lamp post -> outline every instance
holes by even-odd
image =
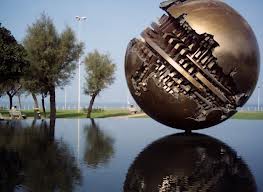
[[[78,113],[80,113],[80,68],[81,62],[79,57],[78,62]],[[81,22],[81,21],[85,21],[87,18],[88,17],[83,17],[77,16],[75,17],[78,23],[79,23],[78,30],[78,39],[80,43],[80,28],[79,30]]]

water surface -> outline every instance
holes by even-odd
[[[149,119],[117,119],[98,119],[94,120],[84,119],[79,120],[57,119],[54,127],[49,127],[49,121],[33,121],[29,120],[8,122],[4,121],[0,122],[0,191],[94,191],[98,192],[111,191],[176,191],[176,189],[185,190],[202,190],[207,189],[221,191],[263,191],[263,155],[262,151],[263,137],[263,121],[230,120],[211,128],[195,132],[199,134],[187,135],[181,134],[181,131],[169,128]]]

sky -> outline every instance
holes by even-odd
[[[116,79],[114,84],[100,94],[96,101],[98,103],[106,103],[110,102],[119,103],[127,103],[127,94],[130,101],[132,100],[127,87],[124,72],[124,58],[127,45],[131,39],[138,36],[144,28],[150,25],[152,21],[156,21],[164,12],[159,7],[161,0],[113,0],[115,1],[104,0],[96,1],[88,0],[0,0],[0,21],[4,27],[10,30],[16,39],[21,42],[25,36],[27,27],[36,21],[40,14],[44,12],[52,18],[54,23],[60,33],[67,25],[73,28],[81,41],[85,42],[85,55],[95,49],[108,54],[109,52],[117,66]],[[261,53],[261,61],[263,61],[263,27],[262,23],[263,15],[263,0],[257,0],[250,1],[244,0],[226,0],[224,1],[238,11],[248,22],[254,31],[257,38]],[[66,88],[67,102],[77,102],[78,89],[77,70],[70,84]],[[65,90],[57,89],[57,101],[64,102],[65,94]],[[257,88],[248,103],[253,104],[257,103],[258,90]],[[76,21],[75,16],[84,16],[88,19],[79,25]],[[82,103],[88,103],[90,98],[84,94],[81,88],[81,99]],[[81,87],[83,87],[85,73],[83,65],[81,68]],[[259,79],[259,83],[263,86],[263,70],[261,66],[261,71]],[[25,100],[32,101],[31,96]],[[263,99],[263,89],[261,89],[261,94]]]

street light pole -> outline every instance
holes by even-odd
[[[81,62],[79,57],[78,62],[78,113],[80,113],[80,71],[81,73],[80,68]],[[78,39],[80,43],[80,28],[79,30],[81,22],[82,21],[84,21],[88,18],[84,17],[77,16],[75,17],[78,23],[79,23],[78,30]]]

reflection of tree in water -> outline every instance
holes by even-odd
[[[80,173],[74,158],[67,148],[66,144],[61,141],[54,141],[54,127],[50,127],[46,121],[42,121],[34,122],[30,125],[22,121],[12,122],[11,121],[6,123],[0,123],[0,191],[13,191],[16,189],[20,189],[26,191],[35,191],[39,192],[56,191],[73,191],[75,185],[79,183],[81,178]]]
[[[95,168],[101,165],[106,164],[108,163],[111,158],[114,154],[114,139],[101,130],[101,129],[98,124],[95,123],[94,119],[91,119],[91,124],[87,125],[85,129],[86,135],[86,148],[84,157],[85,162],[90,166]]]
[[[124,186],[124,192],[184,192],[188,191],[195,192],[256,192],[256,186],[254,178],[249,169],[243,160],[237,156],[236,152],[220,141],[209,136],[197,134],[186,135],[182,134],[178,134],[169,136],[154,142],[141,152],[135,160],[129,169]]]

